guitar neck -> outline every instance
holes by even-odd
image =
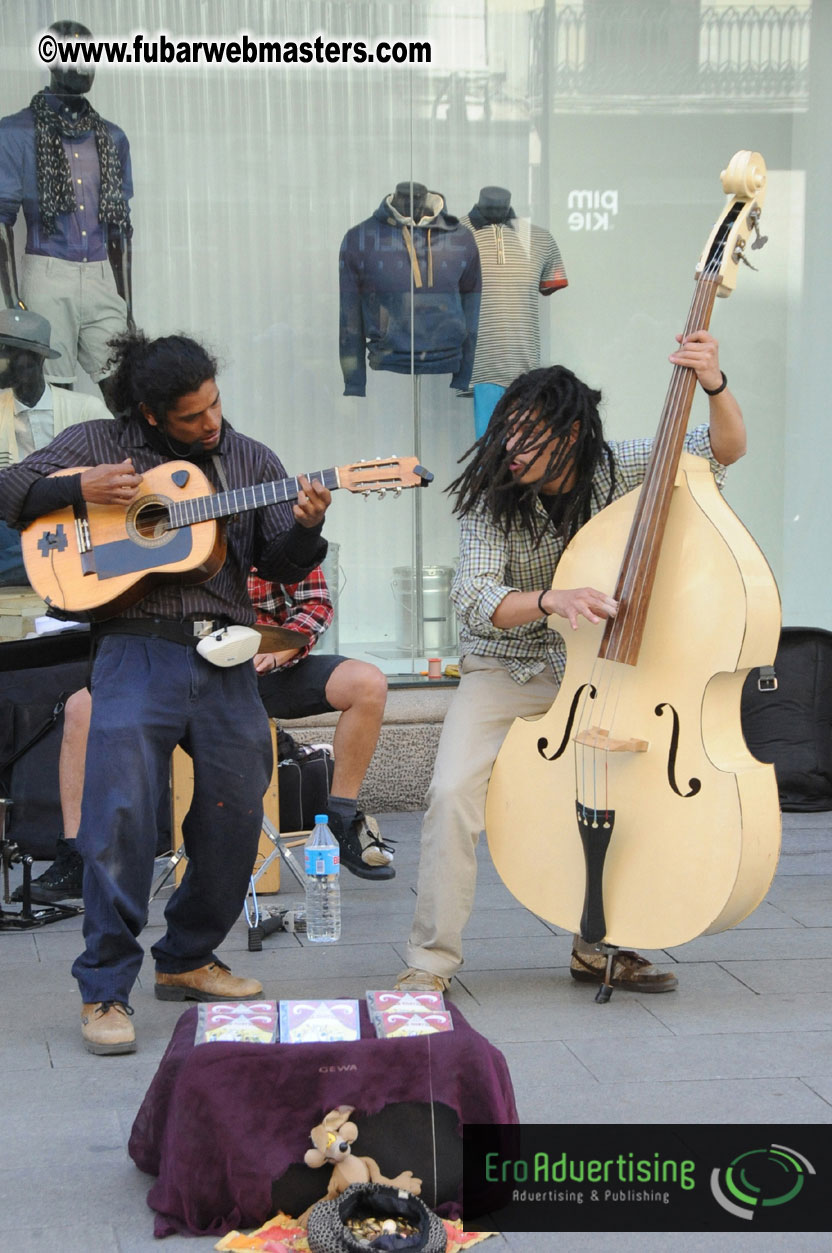
[[[295,500],[302,489],[296,476],[221,492],[172,503],[169,508],[169,528],[174,529],[205,521],[221,519],[251,510]],[[310,471],[305,477],[313,482],[320,483],[331,491],[337,490],[340,486],[337,468],[331,467],[323,470]]]

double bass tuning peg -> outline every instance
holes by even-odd
[[[759,229],[759,222],[761,215],[761,210],[756,206],[748,215],[748,224],[754,232],[755,237],[751,245],[751,250],[758,250],[765,246],[768,241],[768,236],[762,235]]]

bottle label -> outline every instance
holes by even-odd
[[[305,873],[309,876],[327,876],[339,873],[340,852],[338,848],[325,848],[304,849],[304,863]]]

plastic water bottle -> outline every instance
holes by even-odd
[[[317,814],[315,818],[315,825],[304,846],[304,866],[306,877],[306,923],[307,937],[311,942],[328,943],[338,941],[340,937],[340,848],[329,827],[326,814]]]

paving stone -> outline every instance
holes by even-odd
[[[677,1035],[711,1035],[723,1033],[752,1033],[785,1031],[832,1032],[832,987],[827,993],[788,995],[782,993],[763,996],[755,994],[739,994],[734,998],[713,999],[705,992],[695,992],[688,996],[653,997],[649,1009]]]
[[[557,935],[550,933],[539,938],[529,938],[518,933],[515,940],[508,938],[470,938],[466,935],[464,945],[465,964],[463,968],[464,972],[488,970],[548,970],[568,964],[571,948],[571,938],[565,934]]]
[[[832,956],[832,909],[827,927],[762,930],[745,930],[735,929],[709,936],[701,936],[683,945],[666,950],[680,963],[708,960],[722,962],[742,960],[760,960],[772,958],[800,959]]]
[[[559,1123],[753,1123],[832,1123],[832,1106],[799,1079],[779,1076],[757,1078],[652,1080],[639,1082],[625,1081],[582,1085],[574,1088],[551,1086],[541,1097],[536,1121]],[[611,1071],[615,1066],[620,1045],[616,1044],[616,1058],[607,1058]],[[642,1069],[646,1068],[650,1060],[641,1047]]]
[[[828,1075],[823,1075],[805,1074],[802,1078],[807,1087],[808,1087],[820,1096],[832,1106],[832,1076]]]
[[[779,905],[782,901],[805,901],[824,900],[832,902],[832,874],[802,875],[782,876],[778,873],[769,891],[768,899]],[[832,817],[829,824],[832,826]]]
[[[781,959],[733,961],[721,962],[722,968],[737,980],[758,994],[785,993],[793,994],[810,993],[825,994],[832,990],[832,957],[821,957],[812,959]]]
[[[614,996],[608,1005],[595,1004],[593,987],[575,984],[565,967],[541,974],[534,971],[500,972],[469,972],[466,967],[458,978],[478,1003],[466,1016],[474,1027],[499,1047],[508,1042],[552,1041],[586,1037],[607,1040],[618,1037],[670,1035],[670,1030],[644,1008],[645,997],[623,994]]]
[[[664,996],[616,992],[608,1005],[596,1005],[592,988],[575,984],[568,972],[571,937],[525,911],[501,883],[481,841],[479,885],[465,945],[466,963],[449,994],[469,1021],[507,1055],[522,1116],[532,1122],[832,1122],[832,814],[784,816],[784,856],[766,902],[736,930],[647,956],[679,974],[680,991]],[[159,1248],[146,1198],[152,1180],[134,1168],[125,1151],[133,1120],[186,1004],[156,1002],[153,961],[147,954],[132,997],[139,1050],[123,1057],[93,1057],[81,1046],[78,991],[69,969],[81,946],[81,918],[0,937],[4,1006],[17,1006],[0,1031],[5,1139],[0,1203],[0,1249],[52,1247],[58,1229],[62,1253],[148,1253]],[[238,973],[261,978],[270,997],[363,996],[368,988],[390,986],[404,965],[403,952],[414,908],[421,814],[381,816],[383,831],[396,839],[398,876],[392,883],[369,884],[345,874],[342,884],[344,941],[321,948],[282,931],[266,939],[262,953],[249,953],[247,923],[241,918],[219,951]],[[685,1253],[827,1249],[829,1236],[812,1233],[768,1237],[755,1232],[748,1237],[694,1234],[675,1240],[658,1233],[542,1233],[538,1236],[502,1234],[482,1247],[536,1253],[588,1250],[594,1253],[647,1253],[681,1246]],[[146,950],[163,934],[167,889],[153,902],[142,942]],[[215,1238],[171,1237],[164,1242],[164,1253],[214,1249]],[[302,900],[303,893],[284,867],[284,890],[262,902],[281,906]],[[32,1226],[32,1195],[38,1196],[37,1228]]]
[[[815,927],[819,928],[828,926],[832,912],[832,898],[805,901],[779,901],[775,907],[794,920],[797,925],[810,928]]]
[[[761,903],[751,914],[737,925],[737,929],[750,930],[786,928],[800,925],[786,908],[766,900]]]
[[[639,1084],[648,1086],[655,1082],[683,1079],[690,1081],[782,1077],[798,1078],[805,1074],[832,1075],[832,1030],[800,1031],[794,1031],[721,1034],[705,1033],[683,1036],[657,1036],[651,1039],[648,1057],[641,1043],[622,1038],[616,1042],[614,1064],[610,1062],[609,1041],[585,1040],[574,1048],[581,1061],[601,1083],[614,1085]]]
[[[55,1248],[56,1229],[52,1227],[35,1226],[31,1225],[12,1230],[4,1225],[1,1232],[5,1248],[9,1250],[34,1250]],[[89,1228],[64,1221],[60,1223],[60,1253],[91,1253],[91,1234]],[[96,1224],[94,1236],[95,1253],[122,1253],[122,1249],[113,1226],[109,1224]],[[39,1213],[36,1221],[42,1221]]]

